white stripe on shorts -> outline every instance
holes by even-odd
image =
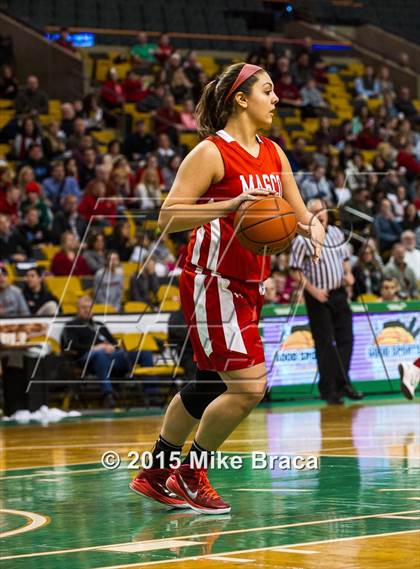
[[[221,231],[220,224],[220,220],[217,218],[210,222],[210,236],[211,234],[207,266],[207,268],[212,271],[216,271],[219,255],[220,243]]]
[[[221,277],[217,278],[223,330],[225,338],[226,345],[228,349],[242,353],[247,354],[247,350],[245,346],[240,328],[238,322],[232,292],[227,288],[231,281]]]
[[[198,335],[202,346],[207,356],[209,356],[213,351],[208,329],[206,309],[206,292],[205,281],[206,275],[202,274],[196,274],[194,278],[194,291],[193,295]]]
[[[200,257],[200,253],[201,247],[205,232],[205,230],[203,226],[199,226],[196,232],[196,236],[191,262],[194,265],[198,265],[198,262]]]

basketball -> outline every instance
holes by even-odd
[[[241,204],[236,213],[234,220],[234,227],[237,237],[242,245],[249,250],[258,255],[278,254],[288,248],[292,241],[296,233],[297,222],[295,212],[286,200],[278,196],[268,196],[256,201],[246,201]]]

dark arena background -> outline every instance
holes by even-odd
[[[420,568],[419,409],[414,393],[420,372],[414,363],[420,356],[420,8],[417,0],[295,0],[169,0],[0,0],[0,460],[1,568],[8,569],[236,568],[371,569]],[[230,64],[244,61],[261,66],[270,74],[278,100],[270,129],[262,133],[285,151],[304,202],[322,197],[330,224],[341,229],[350,270],[343,283],[352,314],[353,338],[348,391],[332,399],[320,393],[317,354],[301,285],[292,277],[295,260],[290,249],[271,256],[271,275],[266,281],[260,328],[266,360],[268,388],[263,400],[220,447],[222,461],[209,470],[211,481],[233,508],[228,515],[200,515],[190,508],[170,510],[129,490],[129,483],[146,464],[161,427],[165,409],[176,393],[195,377],[196,368],[181,308],[179,286],[191,232],[166,233],[158,224],[159,212],[185,157],[199,142],[195,109],[205,85]],[[107,352],[119,354],[104,372]],[[324,247],[325,263],[334,252]],[[330,343],[334,358],[339,343]]]

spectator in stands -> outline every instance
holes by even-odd
[[[300,90],[300,95],[302,102],[302,114],[303,118],[316,117],[326,113],[327,105],[322,96],[321,91],[317,88],[316,81],[311,77]]]
[[[104,233],[100,232],[94,232],[90,234],[87,243],[87,248],[83,255],[87,263],[91,270],[94,274],[101,269],[105,268],[106,262],[106,243]]]
[[[94,180],[96,176],[97,154],[94,148],[85,148],[83,152],[83,160],[79,167],[79,182],[81,189],[85,189],[87,185],[90,181]]]
[[[294,295],[297,288],[296,283],[288,273],[287,270],[279,271],[281,270],[272,270],[272,277],[274,281],[277,298],[277,302],[284,304],[289,304],[294,301]]]
[[[102,108],[99,103],[98,98],[95,93],[90,93],[84,98],[83,103],[83,117],[85,121],[86,130],[90,132],[100,130],[104,127],[104,113]]]
[[[26,261],[32,257],[32,250],[30,246],[14,228],[11,228],[11,224],[10,217],[4,214],[0,214],[0,259],[5,260],[11,263],[23,262]]]
[[[49,103],[47,94],[39,88],[39,83],[38,78],[34,75],[29,75],[27,78],[26,87],[19,90],[16,99],[16,112],[19,113],[26,114],[35,111],[40,114],[48,114],[49,107]]]
[[[170,42],[170,38],[168,34],[161,34],[158,42],[156,46],[155,54],[154,54],[161,67],[163,67],[168,59],[172,54],[174,49]]]
[[[0,262],[0,318],[23,316],[28,316],[30,312],[21,290],[16,286],[10,284],[7,269],[4,263]]]
[[[362,100],[379,97],[380,93],[381,87],[380,81],[376,78],[373,67],[368,64],[365,68],[363,75],[356,78],[354,84],[355,91],[358,98]]]
[[[0,196],[0,213],[8,215],[13,226],[18,222],[20,215],[20,204],[22,197],[21,191],[18,187],[10,186]]]
[[[123,166],[120,167],[115,167],[110,174],[110,180],[107,187],[107,196],[108,196],[114,199],[114,205],[116,209],[116,213],[119,212],[123,213],[127,207],[133,207],[133,201],[127,201],[127,198],[133,198],[132,187],[131,181],[132,183],[131,171]]]
[[[19,172],[16,185],[20,188],[22,192],[26,192],[27,184],[31,182],[35,182],[35,176],[33,171],[31,167],[29,166],[23,166],[19,171]]]
[[[177,173],[183,159],[178,155],[174,155],[170,160],[167,168],[164,169],[162,173],[164,178],[165,186],[164,190],[167,192],[170,190],[175,180]]]
[[[302,100],[299,91],[298,87],[293,82],[292,76],[290,73],[282,76],[274,85],[274,90],[276,94],[279,99],[279,106],[284,107],[296,108],[300,108],[302,104]]]
[[[149,68],[153,64],[156,62],[156,58],[157,48],[156,44],[149,42],[147,36],[146,32],[140,31],[137,36],[137,42],[132,48],[130,53],[133,64],[136,66]]]
[[[116,109],[121,108],[124,102],[125,102],[123,88],[119,80],[118,73],[116,69],[112,67],[109,70],[107,74],[107,78],[105,82],[102,86],[100,92],[101,99],[104,105],[108,110],[112,110]]]
[[[358,134],[354,143],[357,148],[365,150],[373,150],[377,148],[381,141],[373,118],[369,118],[364,124],[362,129]]]
[[[79,170],[77,162],[75,158],[73,157],[69,157],[65,162],[65,168],[66,176],[69,176],[75,178],[78,182],[79,178]]]
[[[46,156],[48,160],[58,159],[63,156],[66,150],[66,136],[64,132],[60,128],[60,124],[56,121],[51,121],[47,127],[43,141]]]
[[[73,151],[77,149],[80,145],[83,138],[86,134],[86,123],[85,119],[80,117],[76,117],[72,123],[72,133],[68,137],[66,144],[68,149]]]
[[[297,137],[293,142],[293,147],[292,151],[287,153],[287,156],[290,162],[293,172],[297,172],[298,171],[304,169],[307,163],[309,154],[306,149],[306,139],[303,137]]]
[[[78,182],[74,177],[66,176],[65,170],[63,162],[58,160],[51,163],[51,176],[45,179],[43,183],[43,187],[45,195],[53,211],[56,212],[60,207],[62,198],[68,195],[74,195],[79,201],[81,196],[81,191]]]
[[[158,167],[163,171],[164,168],[167,168],[171,159],[175,155],[175,151],[171,143],[170,139],[168,135],[164,133],[159,135],[157,147],[155,155],[156,155],[158,162]]]
[[[406,174],[408,179],[412,180],[416,177],[420,177],[420,161],[415,158],[413,150],[413,146],[409,140],[406,139],[401,142],[401,145],[399,151],[397,155],[397,162],[398,166],[406,168]]]
[[[157,158],[155,154],[149,154],[146,159],[146,163],[144,167],[139,169],[136,175],[136,179],[137,183],[143,183],[145,176],[151,173],[155,174],[159,177],[160,183],[160,189],[163,190],[165,182],[163,177],[163,173],[159,167]]]
[[[27,159],[30,147],[34,144],[42,145],[42,140],[40,130],[38,126],[31,117],[26,117],[22,123],[18,133],[13,142],[12,151],[12,155],[15,160],[22,161]]]
[[[409,118],[417,116],[417,111],[414,105],[411,97],[411,93],[409,87],[403,85],[400,89],[397,97],[395,101],[395,106],[398,111],[402,113]]]
[[[145,97],[148,92],[144,87],[141,77],[133,68],[127,71],[125,79],[122,84],[123,95],[125,102],[130,103],[136,103],[140,101]]]
[[[94,282],[94,294],[95,302],[99,304],[106,304],[114,307],[117,312],[122,311],[122,302],[124,290],[124,274],[120,264],[119,254],[111,250],[106,257],[106,265],[95,273]]]
[[[59,32],[59,36],[57,40],[55,40],[55,43],[68,51],[73,52],[71,53],[76,53],[76,49],[73,44],[71,37],[67,28],[65,27],[61,27]]]
[[[374,216],[374,227],[379,244],[381,254],[388,252],[399,239],[401,234],[401,227],[396,221],[393,213],[391,203],[388,199],[385,198],[380,201],[379,213]]]
[[[290,74],[290,60],[286,57],[283,56],[276,59],[276,67],[270,74],[271,77],[274,83],[278,81],[281,77],[287,74]]]
[[[268,57],[271,54],[277,57],[277,53],[274,45],[273,38],[269,36],[265,36],[261,44],[257,46],[255,50],[251,52],[248,56],[247,61],[254,63],[258,65],[265,65]]]
[[[52,260],[51,267],[52,273],[57,276],[66,276],[70,275],[75,276],[84,276],[92,274],[90,269],[84,258],[80,253],[80,244],[77,240],[72,232],[68,231],[63,234],[61,238],[61,250],[56,253]]]
[[[142,100],[136,104],[137,110],[140,112],[151,112],[155,111],[160,108],[163,104],[163,100],[167,90],[163,84],[158,83],[153,85],[149,88],[148,92]]]
[[[382,268],[378,261],[375,257],[373,249],[368,245],[365,245],[360,248],[357,262],[353,268],[353,273],[355,280],[353,288],[355,301],[360,294],[370,294],[379,295],[383,275]]]
[[[394,84],[391,79],[389,67],[382,65],[379,72],[378,77],[380,93],[383,95],[386,94],[394,94]]]
[[[372,203],[369,199],[369,193],[362,187],[357,187],[352,193],[352,197],[346,204],[347,207],[341,212],[342,222],[344,227],[349,232],[354,232],[359,235],[365,235],[369,233],[372,220]]]
[[[137,362],[145,366],[153,366],[152,354],[148,351],[136,352],[130,352],[117,348],[118,343],[104,324],[95,321],[92,317],[93,300],[89,297],[85,296],[78,299],[77,306],[77,314],[76,318],[66,323],[61,340],[64,350],[71,350],[76,362],[82,365],[95,374],[100,381],[104,407],[115,407],[115,401],[110,376],[112,371],[113,377],[122,377],[129,372]]]
[[[150,170],[145,172],[141,182],[136,187],[134,191],[135,196],[139,197],[140,209],[144,211],[149,210],[157,210],[161,205],[162,196],[160,187],[161,187],[160,179],[156,172]]]
[[[31,315],[46,316],[54,316],[57,312],[59,305],[57,298],[48,290],[43,281],[43,273],[41,268],[37,267],[34,267],[27,270],[25,277],[25,285],[23,289],[23,295]]]
[[[135,262],[140,264],[144,262],[146,258],[153,254],[152,243],[152,239],[149,233],[145,231],[141,233],[141,234],[138,238],[136,246],[135,246],[130,259],[131,262]]]
[[[135,246],[136,242],[131,236],[130,224],[125,220],[118,220],[114,227],[113,233],[107,241],[107,249],[112,250],[117,252],[121,261],[125,262],[129,261]]]
[[[312,78],[313,74],[310,64],[309,55],[305,52],[301,52],[297,57],[295,62],[292,66],[291,72],[292,74],[294,83],[296,84],[298,88],[302,87]]]
[[[63,103],[61,106],[61,122],[60,126],[64,133],[65,133],[66,137],[70,137],[74,131],[74,127],[75,111],[73,105],[70,103]]]
[[[184,70],[182,63],[182,58],[180,52],[175,52],[170,56],[166,72],[166,81],[169,85],[172,94],[177,105],[187,98],[192,96],[192,91],[193,85],[188,78]]]
[[[183,129],[179,112],[175,108],[175,101],[173,95],[166,95],[164,98],[162,107],[157,110],[154,117],[156,132],[156,134],[167,133],[174,145],[178,146],[178,131]]]
[[[155,270],[156,266],[156,258],[152,255],[145,261],[143,266],[139,273],[135,271],[130,280],[130,300],[144,302],[151,306],[157,306],[158,303],[157,298],[157,294],[160,285],[158,277]]]
[[[106,197],[106,187],[104,183],[98,180],[92,180],[86,190],[79,206],[79,212],[84,219],[88,222],[91,220],[91,224],[97,226],[107,226],[115,224],[116,206],[115,200]]]
[[[183,104],[183,108],[180,114],[181,123],[183,127],[183,130],[188,131],[192,131],[196,132],[197,128],[197,123],[195,115],[194,103],[192,99],[186,99]]]
[[[52,213],[46,204],[44,199],[41,195],[41,188],[39,184],[33,181],[26,184],[26,189],[23,200],[20,205],[21,212],[24,216],[29,207],[34,207],[37,209],[39,216],[39,224],[44,231],[50,229],[52,218]]]
[[[277,125],[275,125],[271,127],[269,135],[270,140],[271,140],[277,144],[282,148],[286,147],[286,142],[284,137],[283,137],[281,128]]]
[[[400,289],[399,294],[401,298],[417,298],[418,294],[418,290],[415,273],[408,265],[405,260],[406,249],[402,243],[395,243],[392,249],[392,255],[384,270],[384,276],[388,278],[395,278],[399,284]]]
[[[14,75],[13,69],[9,64],[5,64],[1,67],[0,82],[0,99],[7,99],[11,101],[15,99],[18,91],[18,83]]]
[[[416,246],[416,241],[415,232],[407,230],[402,233],[401,238],[401,242],[405,249],[405,255],[404,259],[408,267],[412,269],[415,275],[416,280],[420,282],[420,250]]]
[[[399,287],[397,282],[395,278],[391,278],[385,277],[381,283],[380,292],[380,297],[376,300],[379,302],[393,302],[399,300],[398,291]]]
[[[372,167],[365,164],[362,154],[359,152],[355,152],[350,160],[347,161],[347,166],[345,170],[347,184],[352,191],[360,187],[366,186],[367,172],[372,170]]]
[[[316,164],[311,175],[304,179],[300,186],[301,190],[301,195],[305,202],[309,201],[311,199],[317,198],[324,199],[329,204],[334,203],[335,199],[329,184],[325,176],[325,169],[323,166]]]
[[[52,239],[55,244],[59,244],[63,234],[70,231],[78,242],[83,240],[87,226],[87,222],[85,220],[78,212],[78,198],[72,194],[68,194],[63,197],[60,210],[56,213],[55,213],[52,225]]]
[[[25,165],[29,166],[33,169],[35,176],[36,181],[40,183],[48,176],[49,168],[49,161],[45,158],[42,145],[38,143],[33,143],[28,150],[27,159]]]
[[[392,207],[394,213],[395,219],[402,227],[402,223],[404,215],[405,208],[408,203],[407,196],[407,192],[406,187],[401,183],[397,188],[396,193],[388,193],[386,197],[391,201]]]
[[[404,215],[402,223],[402,230],[410,230],[414,232],[420,225],[420,219],[416,207],[414,203],[408,203],[405,208]]]
[[[40,245],[46,244],[51,242],[51,238],[50,231],[40,224],[40,216],[38,208],[35,206],[30,206],[26,208],[24,222],[16,227],[22,237],[32,248],[39,248]]]
[[[149,153],[154,151],[156,147],[156,138],[150,133],[146,133],[145,124],[143,120],[137,120],[134,127],[134,131],[126,137],[124,145],[124,153],[130,161],[142,159]]]

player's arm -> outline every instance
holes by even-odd
[[[325,238],[325,232],[323,227],[319,220],[312,214],[308,211],[299,191],[289,162],[283,150],[274,142],[282,165],[281,177],[284,197],[292,207],[296,215],[298,223],[298,233],[310,239],[314,248],[313,260],[316,261],[320,258],[321,249]]]
[[[215,144],[209,141],[201,141],[187,156],[181,164],[172,187],[161,208],[158,221],[159,227],[167,233],[185,231],[203,225],[217,218],[223,217],[236,210],[243,201],[259,199],[259,196],[267,196],[270,192],[263,190],[256,190],[243,193],[234,198],[207,203],[197,204],[197,200],[205,193],[211,185],[221,180],[224,176],[224,165],[220,153]]]

